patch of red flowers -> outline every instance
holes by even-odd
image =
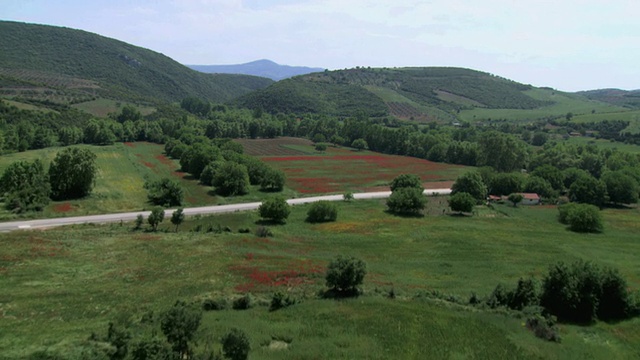
[[[158,161],[164,165],[170,166],[174,166],[174,165],[173,161],[168,158],[164,155],[160,155],[155,156],[155,157]]]
[[[258,290],[264,290],[268,287],[291,287],[304,285],[313,283],[320,273],[324,273],[324,267],[313,263],[310,261],[296,261],[282,270],[265,270],[259,266],[250,266],[244,265],[231,267],[232,271],[238,273],[247,279],[248,281],[235,287],[235,290],[239,292],[246,292]],[[252,260],[254,254],[250,254]]]
[[[136,145],[130,142],[124,142],[124,145],[128,147],[135,148],[136,146]]]
[[[152,169],[156,167],[156,165],[152,163],[148,162],[143,162],[144,166],[146,166],[148,168]]]
[[[68,212],[73,210],[73,208],[71,204],[67,202],[65,203],[59,204],[55,206],[54,207],[54,212],[59,213],[63,213]]]

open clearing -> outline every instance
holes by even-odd
[[[238,228],[255,228],[259,216],[252,212],[189,219],[176,234],[166,220],[159,233],[130,231],[131,224],[103,226],[78,226],[50,230],[0,234],[3,251],[0,260],[0,354],[13,359],[43,348],[64,350],[85,340],[92,331],[104,335],[109,321],[123,321],[138,326],[143,313],[166,310],[177,298],[195,302],[207,298],[231,297],[250,291],[262,303],[277,289],[305,300],[300,304],[271,313],[262,305],[246,311],[226,310],[206,313],[198,337],[218,337],[234,326],[247,331],[252,343],[251,359],[314,358],[468,358],[621,359],[637,357],[640,350],[640,319],[585,327],[560,325],[562,344],[548,343],[534,337],[522,324],[524,320],[497,313],[484,312],[440,301],[414,297],[420,292],[433,290],[465,299],[473,292],[485,297],[499,282],[513,287],[520,276],[542,276],[551,263],[581,258],[619,268],[632,290],[640,289],[638,209],[604,209],[605,233],[584,235],[570,232],[556,221],[557,209],[546,207],[514,207],[498,205],[495,210],[481,208],[477,217],[457,217],[438,215],[446,206],[446,197],[429,198],[428,216],[421,218],[401,218],[384,213],[384,201],[359,201],[339,204],[338,222],[314,225],[303,222],[308,206],[295,206],[286,225],[274,226],[272,239],[237,233]],[[364,297],[340,301],[316,299],[315,294],[323,288],[326,264],[337,254],[358,256],[369,264],[364,286]],[[233,233],[213,234],[188,230],[214,224],[231,227]],[[275,351],[267,347],[275,339],[291,339],[288,349]],[[393,287],[398,299],[393,300],[383,297]]]

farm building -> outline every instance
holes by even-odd
[[[523,197],[521,204],[526,205],[535,205],[540,204],[540,198],[538,194],[534,193],[520,193]]]

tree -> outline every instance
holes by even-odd
[[[312,204],[311,205],[308,211],[306,220],[312,223],[325,222],[329,222],[336,221],[338,212],[336,204],[329,201],[319,201]]]
[[[508,200],[514,204],[512,205],[516,208],[518,203],[522,202],[523,198],[523,195],[518,193],[513,193],[508,196]]]
[[[398,189],[403,188],[414,188],[424,190],[421,179],[417,175],[411,174],[401,174],[393,179],[390,185],[390,188],[392,192]]]
[[[357,287],[361,285],[367,272],[366,263],[363,261],[354,257],[344,257],[340,255],[330,262],[328,266],[327,272],[325,277],[327,286],[338,293],[349,295],[354,295],[358,293]]]
[[[599,210],[596,206],[588,204],[576,204],[576,206],[571,207],[566,217],[566,220],[571,230],[577,232],[601,232],[603,228],[601,215]]]
[[[281,191],[284,187],[286,181],[286,177],[284,172],[280,170],[271,168],[267,168],[267,169],[263,177],[260,185],[262,190],[267,191]]]
[[[242,331],[238,329],[234,328],[222,338],[223,350],[224,356],[232,360],[244,360],[248,359],[248,356],[251,349],[249,339],[247,335]]]
[[[141,228],[144,221],[144,218],[142,214],[138,214],[135,221],[135,229],[137,230]]]
[[[284,223],[288,217],[290,213],[290,206],[283,197],[275,197],[266,200],[259,206],[258,210],[261,217],[276,222]]]
[[[38,159],[31,163],[24,161],[15,162],[9,165],[0,179],[0,192],[4,198],[6,208],[18,213],[28,211],[41,211],[49,203],[50,183],[41,161]]]
[[[526,180],[523,187],[523,191],[529,193],[535,193],[545,198],[553,198],[557,197],[557,192],[553,188],[551,184],[546,180],[540,177],[536,176],[529,176]]]
[[[349,202],[353,200],[354,198],[354,194],[351,192],[345,192],[343,195],[343,200],[347,202]]]
[[[315,145],[315,150],[319,152],[323,152],[326,151],[327,147],[327,145],[322,143],[319,143]]]
[[[528,159],[527,145],[522,140],[518,139],[513,136],[496,131],[490,131],[481,134],[478,140],[478,165],[483,166],[490,166],[498,171],[506,172],[523,169]]]
[[[602,177],[602,181],[605,183],[610,202],[620,204],[634,204],[638,202],[639,190],[638,182],[632,177],[621,171],[606,172]]]
[[[531,144],[534,146],[540,146],[544,145],[547,141],[548,140],[548,136],[546,133],[542,132],[536,132],[533,136],[531,140]]]
[[[205,166],[205,167],[200,175],[200,183],[207,186],[213,186],[213,180],[216,174],[224,162],[222,161],[215,161]]]
[[[131,356],[133,360],[174,360],[175,357],[171,349],[163,339],[154,337],[149,339],[143,339],[135,343],[131,352]]]
[[[173,351],[179,354],[179,359],[188,358],[190,353],[189,343],[192,339],[200,325],[202,317],[202,312],[189,306],[184,301],[177,301],[174,306],[161,316],[161,329],[168,341],[172,346]]]
[[[604,204],[606,197],[606,185],[601,181],[591,176],[581,176],[569,187],[569,198],[574,202],[590,204],[597,206],[601,206]]]
[[[523,176],[519,173],[499,173],[492,176],[489,182],[490,186],[489,193],[493,195],[507,195],[513,193],[521,192],[523,185]]]
[[[452,211],[461,212],[472,212],[474,207],[476,203],[476,199],[468,193],[464,192],[459,192],[450,196],[448,201]]]
[[[350,146],[360,151],[367,149],[368,149],[368,145],[365,139],[359,138],[360,139],[355,139]]]
[[[386,203],[390,212],[397,214],[419,214],[421,210],[423,210],[427,201],[423,194],[423,190],[415,188],[399,188],[391,194]]]
[[[178,228],[180,224],[184,221],[185,217],[184,213],[183,208],[179,208],[175,210],[172,212],[171,223],[175,225],[176,227],[176,233],[178,230]]]
[[[153,208],[147,220],[148,222],[152,227],[153,231],[156,231],[158,226],[164,219],[165,213],[162,207],[157,206]]]
[[[146,182],[144,186],[148,191],[148,198],[151,203],[155,205],[159,205],[167,207],[180,206],[182,203],[184,195],[183,190],[178,181],[175,181],[168,178],[163,178],[153,182]]]
[[[468,193],[474,197],[477,202],[484,201],[487,196],[487,188],[480,175],[478,172],[468,172],[457,178],[452,187],[452,195],[460,192],[464,192]]]
[[[92,191],[97,170],[96,163],[96,156],[91,150],[84,148],[73,147],[67,148],[57,153],[49,168],[49,176],[51,187],[51,195],[54,200],[77,199],[89,195]]]
[[[560,170],[554,166],[548,164],[544,164],[531,172],[531,176],[537,176],[542,178],[549,182],[552,188],[556,190],[562,190],[564,187],[564,176],[561,170]]]
[[[563,179],[563,184],[565,189],[569,189],[572,184],[578,179],[582,177],[587,177],[591,175],[586,171],[575,167],[571,167],[566,169],[562,171]]]
[[[249,177],[246,166],[233,162],[225,162],[221,167],[214,177],[213,184],[217,191],[221,194],[226,196],[235,195],[242,195],[248,193],[250,184],[249,181]]]

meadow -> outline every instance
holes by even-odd
[[[134,332],[150,331],[140,322],[144,314],[158,314],[179,299],[198,303],[205,299],[232,298],[251,292],[259,305],[247,311],[229,310],[205,312],[197,343],[200,348],[235,326],[245,330],[251,339],[251,359],[455,358],[520,359],[619,359],[636,358],[640,352],[640,318],[613,324],[601,323],[586,327],[561,324],[562,343],[549,343],[539,339],[523,326],[524,319],[504,312],[485,311],[424,296],[433,291],[468,300],[472,292],[485,297],[499,282],[512,287],[520,277],[543,275],[551,263],[583,259],[618,268],[634,291],[640,290],[639,209],[604,209],[604,234],[575,234],[556,221],[557,210],[551,206],[479,208],[475,217],[444,216],[446,197],[430,198],[426,217],[399,218],[385,212],[384,200],[339,202],[339,217],[336,223],[309,224],[304,221],[308,205],[295,206],[286,224],[271,227],[275,236],[266,239],[236,232],[241,228],[254,229],[260,222],[256,212],[190,218],[176,233],[172,224],[162,224],[159,232],[132,231],[132,224],[103,226],[77,226],[41,231],[29,231],[0,234],[3,251],[0,260],[0,358],[15,359],[43,349],[71,354],[93,333],[105,334],[108,321],[129,325]],[[324,268],[337,253],[366,260],[368,268],[361,297],[345,300],[322,300],[316,296],[324,287]],[[274,291],[281,291],[301,299],[302,303],[270,313],[266,306]],[[230,227],[234,232],[217,234],[189,231],[208,224],[217,224]],[[268,346],[278,338],[289,344],[286,349],[273,349]],[[385,297],[392,288],[397,298]]]
[[[309,140],[286,138],[263,140],[236,140],[243,145],[247,154],[258,156],[269,165],[284,171],[287,176],[287,186],[302,194],[332,193],[349,191],[358,192],[380,190],[387,187],[391,180],[399,174],[406,173],[418,174],[424,182],[426,187],[446,187],[461,174],[467,171],[469,167],[434,162],[416,158],[384,154],[367,151],[357,151],[351,148],[330,146],[323,152],[316,151]]]

